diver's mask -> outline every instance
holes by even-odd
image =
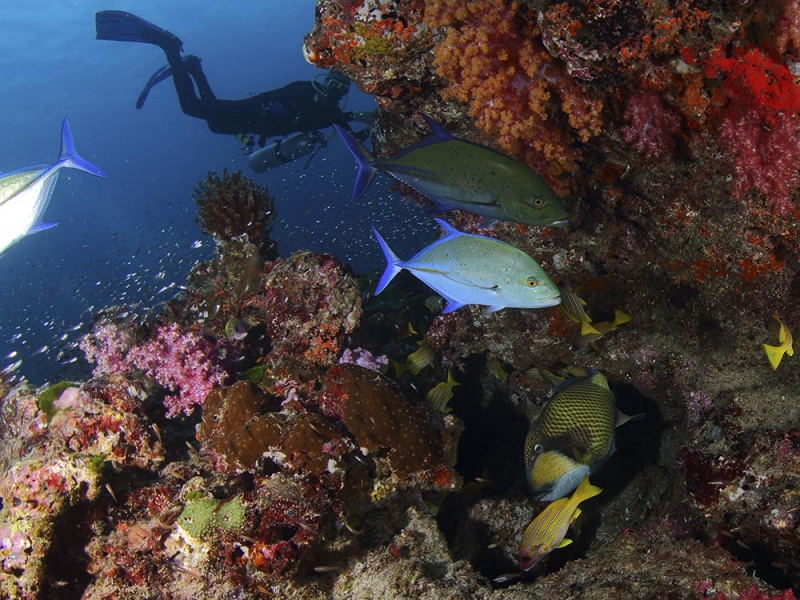
[[[316,80],[312,81],[320,88],[317,90],[326,96],[334,98],[338,100],[345,96],[349,91],[351,83],[347,77],[341,73],[336,71],[330,71],[325,77],[322,83],[318,84]]]

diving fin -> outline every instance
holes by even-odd
[[[136,42],[153,44],[160,47],[166,52],[173,51],[178,54],[182,49],[182,42],[177,36],[129,12],[116,10],[105,10],[96,13],[96,39],[103,40]]]
[[[173,74],[170,65],[166,65],[155,72],[150,78],[137,98],[135,105],[137,109],[141,109],[145,102],[150,91],[155,85],[168,78]]]

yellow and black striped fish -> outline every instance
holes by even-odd
[[[615,428],[633,418],[619,412],[606,378],[600,373],[592,369],[585,369],[587,375],[567,380],[558,387],[538,418],[531,425],[526,439],[524,453],[529,484],[539,500],[550,501],[559,499],[573,491],[584,477],[595,472],[614,452]]]

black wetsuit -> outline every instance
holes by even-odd
[[[181,109],[187,115],[205,120],[212,132],[223,134],[252,134],[261,138],[260,142],[267,138],[286,135],[295,132],[312,132],[337,124],[351,132],[348,121],[352,116],[342,111],[338,104],[340,98],[325,95],[314,86],[311,81],[296,81],[281,88],[238,100],[227,100],[217,99],[210,87],[197,59],[190,64],[178,58],[169,60]]]

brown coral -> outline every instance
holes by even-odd
[[[224,168],[221,176],[215,172],[209,172],[206,180],[198,183],[192,193],[192,197],[198,205],[198,223],[204,232],[220,240],[229,240],[244,235],[248,240],[264,249],[268,244],[269,225],[275,216],[273,203],[268,194],[268,190],[243,175],[241,171],[230,173]]]

